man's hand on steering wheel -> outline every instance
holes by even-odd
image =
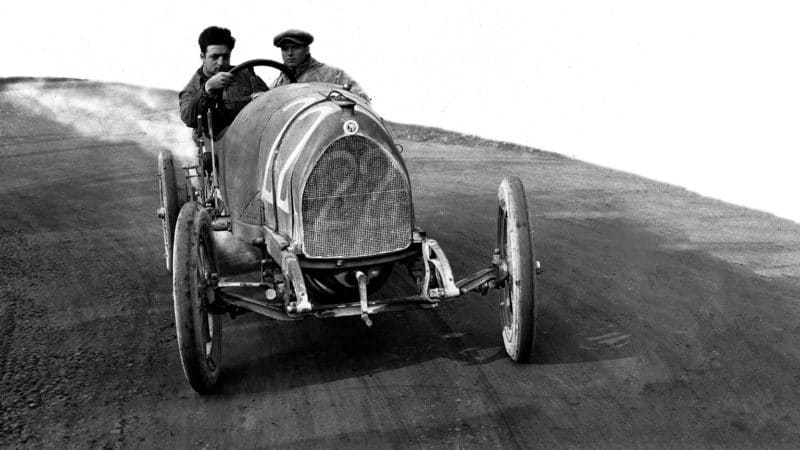
[[[222,90],[228,87],[232,83],[234,76],[231,72],[219,72],[208,79],[205,84],[205,90],[208,92],[217,92]]]
[[[250,60],[240,64],[232,68],[227,72],[220,72],[214,75],[207,80],[204,86],[206,92],[213,94],[218,94],[232,83],[235,74],[243,70],[248,70],[256,66],[265,66],[274,68],[282,72],[293,84],[296,80],[290,68],[284,65],[271,60],[258,59],[256,60]],[[255,98],[263,92],[256,92],[250,95],[251,100]]]

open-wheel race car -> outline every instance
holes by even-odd
[[[280,320],[359,316],[370,326],[372,315],[383,312],[436,307],[442,302],[472,292],[496,291],[500,298],[503,344],[512,361],[524,361],[531,356],[535,335],[536,309],[536,276],[541,268],[533,253],[532,232],[522,183],[515,177],[504,178],[499,187],[496,249],[487,249],[486,267],[456,282],[443,249],[416,225],[409,177],[400,149],[370,104],[344,86],[325,83],[295,83],[272,89],[247,104],[217,142],[213,134],[198,146],[197,162],[178,167],[169,151],[162,151],[158,158],[160,199],[158,214],[162,220],[167,270],[172,270],[175,320],[180,356],[186,378],[197,392],[208,393],[218,382],[221,366],[221,314],[235,315],[249,311]],[[408,276],[416,290],[403,298],[379,299],[371,295],[392,276]],[[261,65],[277,68],[292,78],[286,66],[269,60],[252,60],[232,68],[233,72]],[[205,119],[208,131],[214,129],[210,112]]]

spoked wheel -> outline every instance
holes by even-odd
[[[165,262],[168,273],[172,271],[173,241],[176,221],[180,210],[179,196],[177,187],[172,154],[168,151],[161,151],[158,156],[158,180],[160,199],[160,207],[157,214],[161,218],[165,252]]]
[[[497,245],[506,264],[508,276],[501,288],[502,334],[505,350],[511,359],[518,362],[524,362],[529,360],[532,352],[536,329],[536,279],[530,230],[531,230],[524,190],[521,181],[515,177],[510,177],[503,180],[499,187],[498,194],[499,207],[498,212]]]
[[[209,306],[214,300],[214,293],[211,284],[211,274],[217,272],[212,241],[211,219],[207,211],[195,202],[189,202],[182,207],[176,223],[175,244],[173,267],[173,292],[176,330],[181,360],[185,376],[195,391],[202,394],[210,392],[217,383],[219,378],[221,358],[221,317],[212,313]]]

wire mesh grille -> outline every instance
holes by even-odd
[[[385,253],[406,248],[411,240],[411,203],[408,183],[402,171],[376,143],[362,136],[346,136],[333,142],[320,159],[308,179],[302,199],[302,210],[304,237],[304,252],[308,257],[327,258],[358,257]]]

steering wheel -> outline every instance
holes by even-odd
[[[253,59],[239,64],[231,69],[228,73],[234,74],[247,69],[257,66],[266,66],[274,68],[280,71],[289,79],[291,83],[297,83],[296,78],[289,67],[281,63],[272,60],[264,59]]]

